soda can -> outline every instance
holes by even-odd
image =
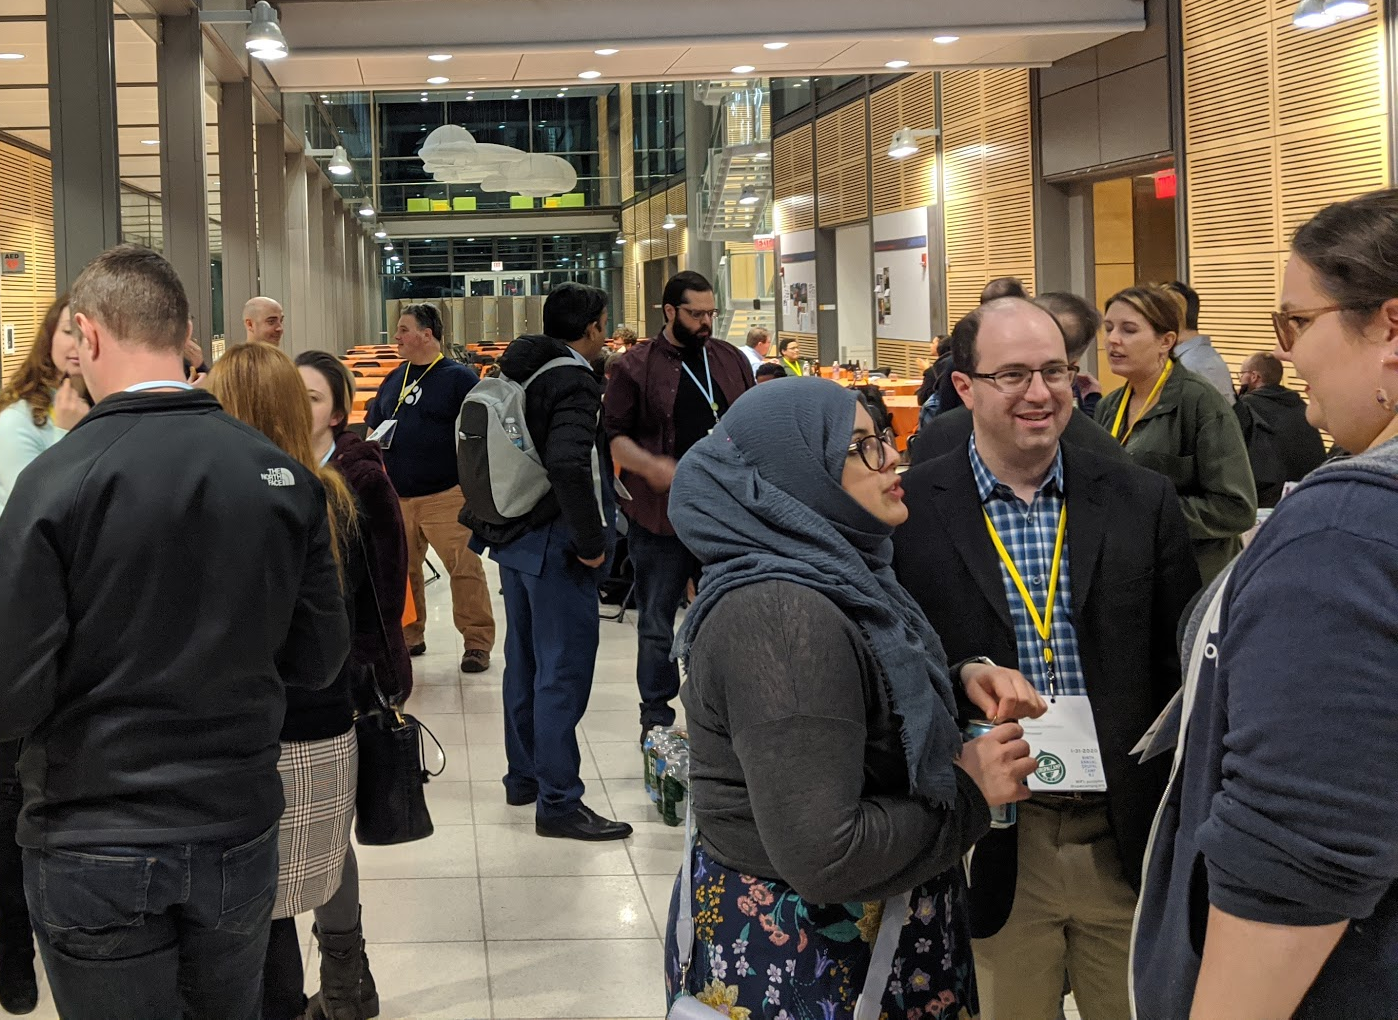
[[[1013,827],[1017,821],[1017,804],[1012,803],[1003,805],[990,807],[991,821],[991,828],[1002,829]],[[972,720],[967,725],[964,731],[965,740],[970,741],[985,735],[995,728],[995,724],[985,720]]]

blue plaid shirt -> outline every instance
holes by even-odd
[[[1057,533],[1065,498],[1061,448],[1050,473],[1028,507],[1007,484],[999,482],[979,456],[973,434],[969,444],[969,455],[980,499],[1039,611],[1043,610],[1050,581]],[[1087,691],[1071,611],[1071,586],[1068,541],[1066,537],[1050,632],[1057,681],[1056,690],[1059,695],[1087,695]],[[1016,634],[1020,670],[1041,694],[1049,694],[1048,669],[1043,656],[1043,643],[1009,571],[1001,561],[1000,570]]]

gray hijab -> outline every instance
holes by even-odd
[[[670,495],[669,517],[683,543],[705,564],[702,582],[675,644],[674,656],[686,659],[710,609],[728,592],[761,581],[780,580],[803,585],[824,594],[860,628],[880,665],[894,711],[899,716],[911,790],[941,807],[955,803],[956,785],[953,762],[961,747],[952,687],[942,643],[920,608],[897,581],[892,570],[892,527],[879,521],[844,491],[841,481],[859,400],[854,393],[826,380],[786,379],[763,384],[737,400],[712,433],[693,448],[680,463]]]

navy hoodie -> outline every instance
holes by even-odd
[[[1254,922],[1301,927],[1352,922],[1295,1015],[1300,1020],[1389,1020],[1398,1015],[1398,598],[1398,450],[1397,439],[1359,457],[1319,469],[1282,502],[1232,569],[1217,635],[1210,634],[1181,762],[1162,806],[1148,859],[1133,948],[1133,998],[1137,1020],[1183,1020],[1189,1016],[1206,934],[1209,905]],[[1191,621],[1182,660],[1187,662],[1210,592]]]

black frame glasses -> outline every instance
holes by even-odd
[[[992,373],[967,373],[971,378],[987,381],[998,391],[1008,396],[1017,396],[1027,392],[1035,375],[1041,376],[1048,389],[1063,390],[1070,389],[1080,370],[1076,364],[1061,363],[1048,365],[1037,369],[1023,368],[1012,368]]]
[[[888,428],[876,434],[863,437],[851,443],[847,452],[850,457],[857,454],[868,469],[875,472],[884,471],[890,459],[889,449],[893,451],[891,456],[895,459],[901,456],[896,446],[895,435],[892,429]],[[876,457],[876,463],[871,463],[871,455]],[[870,453],[874,449],[877,453]]]

